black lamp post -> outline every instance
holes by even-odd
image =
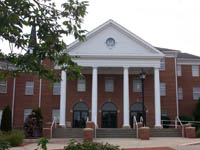
[[[142,107],[143,114],[144,126],[146,126],[146,115],[144,105],[144,80],[146,77],[146,76],[145,72],[142,71],[141,75],[140,73],[140,78],[142,82],[142,99],[143,109]]]

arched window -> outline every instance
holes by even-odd
[[[102,111],[117,111],[117,110],[116,106],[112,103],[108,102],[109,103],[105,103],[102,108]]]
[[[88,111],[88,107],[85,103],[81,102],[76,104],[75,105],[73,109],[75,111]]]
[[[131,106],[130,111],[143,111],[143,104],[141,103],[136,103],[132,105]],[[144,108],[146,111],[145,107]]]

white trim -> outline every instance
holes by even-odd
[[[182,65],[200,65],[200,59],[191,59],[181,58],[177,58],[177,64]]]

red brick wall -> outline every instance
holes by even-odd
[[[197,101],[193,99],[193,87],[200,87],[200,77],[193,77],[192,74],[192,65],[181,65],[182,73],[182,75],[178,77],[178,86],[183,88],[183,100],[179,100],[179,109],[180,115],[192,115],[193,111],[194,112]]]
[[[174,58],[165,58],[165,69],[164,71],[160,71],[160,82],[165,82],[166,84],[166,96],[161,96],[161,110],[167,110],[167,115],[172,119],[170,120],[174,120],[177,114],[176,111],[176,88],[175,71],[175,62]]]

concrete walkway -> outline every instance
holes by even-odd
[[[100,142],[107,143],[120,146],[120,148],[138,148],[157,147],[169,147],[178,150],[200,150],[200,139],[196,139],[180,138],[171,138],[173,137],[167,138],[160,137],[158,138],[150,138],[150,140],[143,140],[127,138],[98,138],[93,141],[98,142]],[[62,148],[68,144],[71,139],[51,139],[48,144],[48,150],[64,149]],[[19,147],[11,148],[11,150],[35,150],[37,147],[37,143],[31,143],[33,144],[29,144],[23,147]],[[82,142],[82,139],[75,139],[79,142]],[[196,143],[196,145],[193,145],[187,146],[192,143]],[[31,141],[26,141],[29,142]]]

